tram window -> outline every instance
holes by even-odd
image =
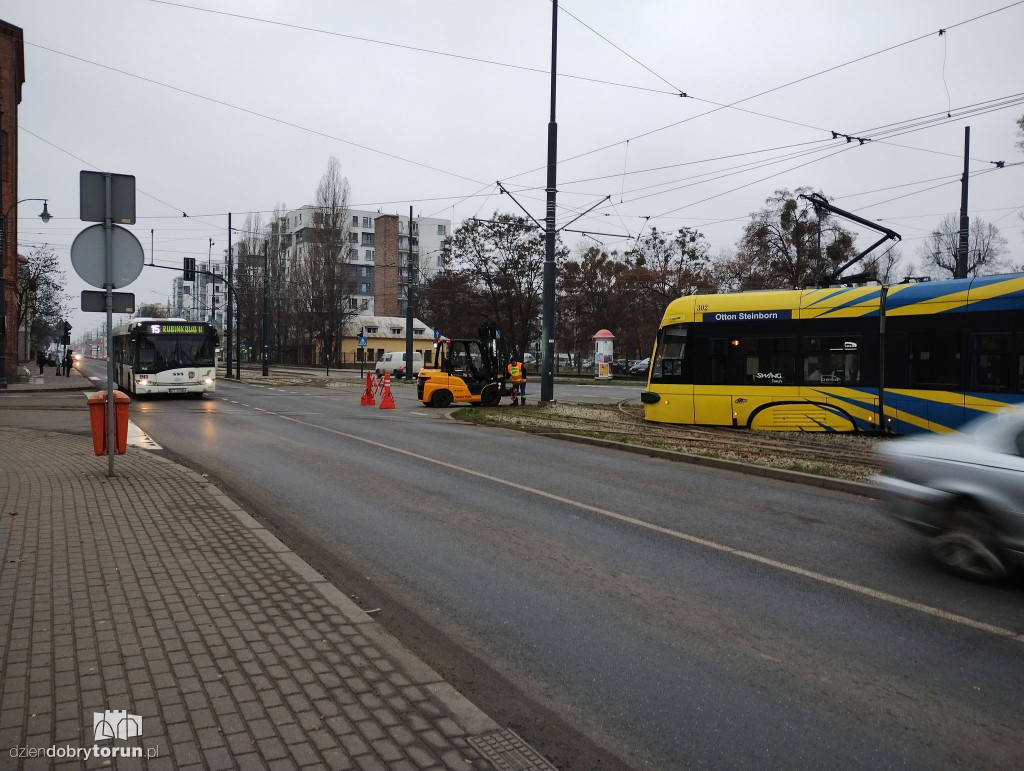
[[[919,332],[910,334],[910,387],[915,388],[924,388],[946,390],[958,389],[961,384],[961,343],[958,335],[947,332]]]
[[[651,369],[651,381],[681,382],[683,375],[683,363],[685,358],[687,329],[684,324],[665,326],[660,332],[655,359]]]
[[[859,385],[861,381],[860,351],[861,341],[858,336],[806,338],[804,342],[805,353],[803,361],[803,375],[805,384],[814,384],[838,386],[843,385]]]
[[[971,363],[971,390],[989,392],[1004,392],[1009,390],[1011,386],[1012,337],[1009,333],[971,334],[970,339]]]
[[[710,369],[709,383],[715,385],[727,384],[727,353],[729,349],[728,341],[721,338],[713,338],[711,342]]]
[[[743,341],[745,357],[744,385],[793,385],[796,381],[795,338],[787,337],[777,338],[748,338]]]

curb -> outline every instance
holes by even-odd
[[[732,460],[720,459],[674,451],[647,447],[609,440],[557,432],[544,432],[535,435],[581,444],[648,456],[675,462],[688,463],[740,473],[842,492],[874,499],[878,493],[872,485],[848,480],[842,480],[801,472],[756,465]],[[452,413],[456,408],[451,408],[445,416],[449,421],[481,428],[520,431],[515,427],[495,426],[460,420],[454,417]]]
[[[820,476],[801,472],[691,454],[676,451],[645,447],[609,440],[563,433],[547,433],[542,435],[565,441],[623,451],[676,462],[683,462],[778,480],[802,484],[872,498],[876,496],[875,488],[869,484]]]

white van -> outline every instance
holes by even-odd
[[[406,353],[403,351],[385,353],[377,362],[375,366],[375,373],[380,376],[386,373],[396,376],[405,376],[405,359]],[[414,352],[413,357],[413,375],[417,377],[422,367],[422,354],[419,352]]]

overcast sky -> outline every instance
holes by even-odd
[[[19,252],[49,243],[64,260],[75,307],[83,285],[69,264],[70,242],[87,224],[78,219],[80,169],[132,174],[136,177],[138,223],[131,228],[158,265],[180,267],[184,256],[220,255],[227,244],[227,212],[240,228],[246,212],[309,204],[330,156],[337,156],[351,185],[353,207],[453,219],[520,211],[494,184],[500,179],[538,220],[543,221],[552,7],[546,0],[288,1],[4,0],[1,18],[24,29],[26,74],[20,111],[19,197],[48,198],[53,220],[43,226],[35,202],[19,206]],[[717,250],[734,248],[745,220],[777,189],[811,186],[834,198],[835,204],[901,232],[910,258],[928,231],[959,208],[964,126],[971,126],[971,214],[999,226],[1018,262],[1024,257],[1024,170],[1014,122],[1024,113],[1024,2],[982,0],[740,1],[570,0],[562,2],[558,28],[559,224],[612,196],[572,228],[590,231],[609,249],[627,249],[642,228],[698,227]],[[139,303],[167,301],[174,272],[148,267],[131,287]],[[102,324],[102,315],[73,312],[74,335]],[[876,141],[832,140],[832,131]],[[568,246],[595,241],[566,232]],[[857,241],[865,247],[875,238],[866,230]]]

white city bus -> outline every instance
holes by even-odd
[[[113,334],[114,368],[114,380],[118,387],[132,394],[193,394],[201,398],[203,394],[216,392],[216,355],[218,336],[216,328],[208,323],[188,321],[184,319],[137,318],[115,329]]]

